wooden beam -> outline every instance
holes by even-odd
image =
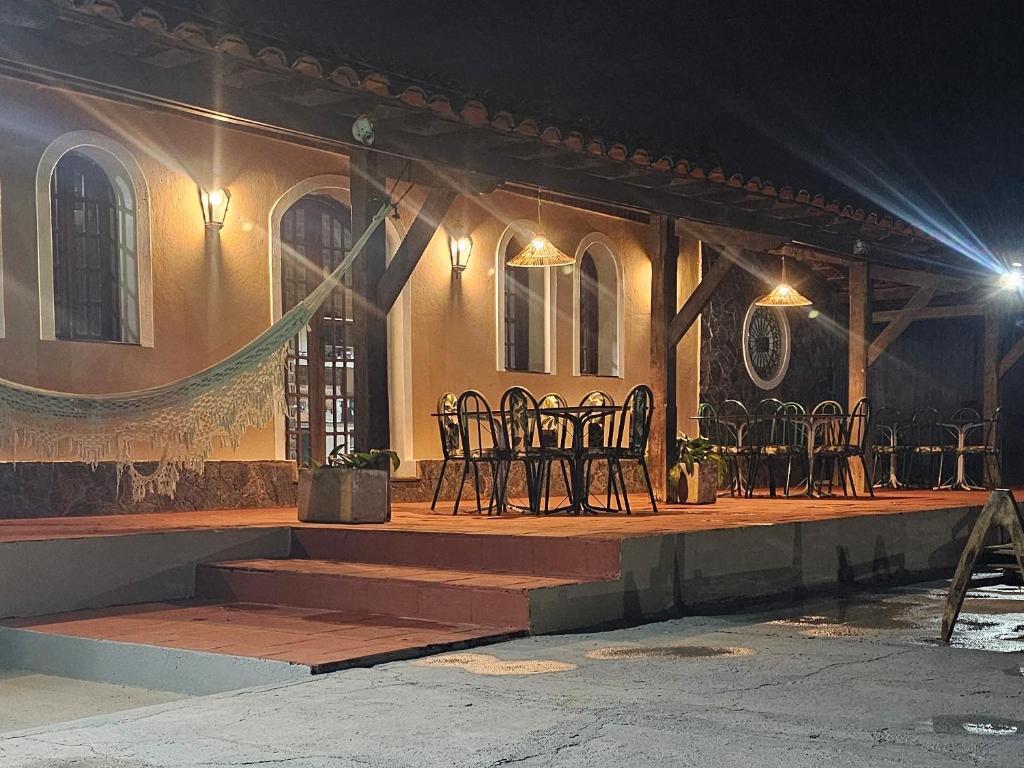
[[[921,287],[943,288],[950,290],[970,290],[977,287],[977,283],[964,279],[915,270],[902,269],[885,266],[876,266],[873,270],[873,278],[880,280]]]
[[[1000,340],[999,335],[1000,325],[998,312],[990,311],[985,314],[983,340],[983,415],[988,416],[993,415],[999,406],[1000,356]]]
[[[921,287],[899,312],[897,317],[891,321],[871,343],[867,355],[867,362],[869,366],[874,364],[890,344],[918,317],[918,313],[925,308],[935,295],[936,291],[935,287]],[[851,311],[853,305],[852,288],[851,290]]]
[[[390,263],[376,285],[376,307],[386,316],[411,276],[423,253],[433,237],[445,215],[458,194],[454,189],[443,187],[435,187],[430,190],[417,215]]]
[[[953,318],[979,316],[984,315],[988,311],[986,306],[981,304],[969,304],[965,305],[954,305],[939,307],[926,307],[918,311],[915,320]],[[899,318],[903,310],[886,310],[873,312],[872,317],[872,323],[890,323]],[[873,297],[878,298],[877,290]]]
[[[375,302],[376,288],[385,271],[387,258],[385,228],[379,226],[353,265],[353,290],[355,303],[353,344],[354,350],[355,442],[358,450],[390,447],[387,326],[387,315],[378,309]],[[353,151],[350,160],[351,178],[352,232],[362,234],[386,197],[385,179],[379,167],[380,155],[365,149]]]
[[[678,243],[671,217],[657,216],[653,221],[657,235],[656,252],[652,255],[650,352],[651,384],[655,399],[649,446],[649,467],[656,498],[666,499],[669,456],[676,432],[676,363],[675,346],[669,339],[669,324],[678,302],[677,291]]]
[[[716,249],[718,257],[712,266],[702,277],[700,282],[678,312],[673,316],[668,325],[668,344],[673,350],[704,309],[714,292],[736,262],[737,256],[735,249],[729,248]]]
[[[1024,336],[1016,341],[1013,346],[1002,358],[999,365],[999,373],[1000,377],[1005,376],[1010,370],[1024,355]]]
[[[868,264],[856,263],[849,266],[849,292],[850,296],[848,322],[848,407],[852,410],[858,400],[869,395],[869,385],[868,340],[871,296],[870,295],[870,276]],[[850,468],[854,478],[855,486],[866,489],[870,478],[866,478],[858,462],[850,462]],[[869,456],[869,466],[873,463]]]
[[[767,251],[774,251],[782,248],[784,241],[780,237],[767,235],[688,220],[678,219],[675,226],[677,236],[712,244],[716,246],[731,246],[735,248],[758,252]]]
[[[854,263],[858,263],[856,259],[804,245],[791,243],[771,252],[781,256],[785,256],[802,261],[816,261],[846,267]]]

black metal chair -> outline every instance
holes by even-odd
[[[551,464],[557,462],[562,465],[563,478],[569,478],[570,463],[573,459],[572,451],[545,442],[542,432],[542,419],[539,402],[528,390],[520,386],[513,386],[502,395],[501,408],[502,427],[507,447],[507,459],[508,465],[518,462],[523,465],[527,489],[529,510],[536,514],[560,511],[566,507],[550,509],[549,476]],[[571,484],[567,483],[567,490],[571,496]],[[502,505],[506,503],[503,488]],[[542,492],[544,506],[541,510]]]
[[[636,461],[641,469],[653,511],[657,514],[657,506],[646,460],[646,453],[649,440],[654,402],[653,392],[650,387],[641,384],[633,387],[627,395],[619,415],[614,445],[603,450],[603,456],[610,462],[609,483],[616,483],[622,492],[621,500],[627,514],[631,514],[626,483],[622,466],[622,461]],[[588,454],[588,459],[599,458],[600,454]]]
[[[959,453],[965,458],[978,457],[981,461],[981,471],[982,484],[985,488],[992,489],[1000,487],[1003,481],[1002,454],[1002,409],[998,407],[990,418],[979,421],[977,428],[968,431],[966,444]]]
[[[733,398],[724,401],[718,410],[717,417],[719,428],[719,450],[726,460],[729,479],[730,495],[741,495],[745,494],[742,461],[751,462],[757,449],[749,444],[748,435],[751,420],[749,411],[743,403]]]
[[[941,474],[946,454],[956,453],[947,430],[939,426],[937,409],[929,407],[914,410],[910,421],[905,427],[905,437],[907,456],[906,467],[903,482],[906,487],[934,488],[941,484]],[[926,468],[923,474],[923,481],[919,478],[922,473],[914,471],[926,463]]]
[[[462,459],[458,411],[458,398],[453,392],[446,392],[438,399],[436,413],[443,459],[432,500],[431,510],[435,510],[449,461]]]
[[[851,493],[854,497],[858,496],[855,480],[849,462],[854,459],[858,460],[861,464],[869,494],[874,497],[873,485],[870,481],[872,476],[870,468],[871,432],[871,403],[869,398],[862,398],[855,403],[853,409],[838,420],[839,428],[839,440],[836,444],[828,443],[815,447],[811,459],[811,477],[814,477],[814,465],[819,460],[828,459],[839,472],[845,493]]]
[[[465,483],[472,468],[476,493],[477,513],[484,511],[481,494],[480,465],[487,465],[491,474],[491,487],[486,508],[488,513],[501,512],[504,485],[508,462],[508,451],[503,432],[486,398],[476,390],[468,390],[460,395],[457,401],[457,414],[460,434],[463,471],[453,510],[455,516],[458,512]]]
[[[897,489],[903,486],[900,477],[907,449],[902,432],[902,418],[898,409],[887,406],[878,410],[874,418],[873,443],[872,451],[874,455],[872,485],[876,488],[888,488]],[[884,474],[883,478],[878,478],[879,468]]]
[[[556,448],[558,453],[558,463],[560,467],[565,494],[571,499],[571,480],[566,464],[565,456],[571,456],[574,445],[573,422],[568,418],[550,414],[541,413],[541,441],[546,448]],[[551,392],[544,395],[539,402],[540,409],[564,408],[568,405],[564,397],[557,393]],[[550,499],[551,471],[546,473],[545,494],[545,500]]]
[[[827,465],[827,494],[832,495],[833,483],[837,468],[837,462],[832,455],[839,447],[843,440],[843,426],[842,417],[846,414],[842,404],[835,400],[824,400],[815,405],[811,412],[810,428],[808,433],[810,461],[808,481],[810,483],[809,492],[813,492],[816,486],[823,494],[826,480],[821,477],[822,467]],[[819,456],[819,452],[824,448],[831,448]]]
[[[616,499],[616,510],[622,507],[617,482],[613,476],[612,462],[609,454],[615,434],[615,412],[604,412],[594,414],[585,420],[580,440],[583,453],[583,483],[584,493],[590,498],[594,461],[603,461],[606,469],[605,500],[605,510],[613,509],[611,503],[613,492]],[[609,394],[600,390],[593,390],[582,397],[579,404],[581,408],[592,407],[615,408],[615,401]]]
[[[782,401],[775,398],[767,398],[760,401],[751,415],[746,432],[746,443],[748,450],[746,493],[747,498],[752,498],[757,482],[758,471],[762,465],[762,459],[771,444],[777,411],[783,406]],[[770,463],[765,462],[765,466],[770,495],[775,496],[774,477]]]

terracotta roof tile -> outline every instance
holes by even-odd
[[[305,53],[290,57],[280,48],[270,46],[262,49],[254,57],[259,63],[268,67],[293,70],[313,78],[326,78],[340,87],[358,89],[386,98],[392,98],[412,107],[428,109],[440,116],[483,128],[539,139],[550,144],[557,144],[570,151],[583,152],[659,172],[671,173],[678,177],[708,181],[818,208],[853,220],[922,238],[922,233],[904,222],[887,215],[868,213],[837,201],[826,204],[824,196],[801,190],[795,194],[788,185],[779,188],[755,175],[745,178],[739,172],[728,175],[721,167],[704,168],[688,159],[656,155],[644,147],[630,148],[621,143],[606,144],[600,137],[588,137],[578,131],[566,131],[556,125],[542,125],[532,118],[518,118],[506,111],[490,111],[483,102],[473,99],[465,100],[460,109],[453,109],[451,96],[440,92],[432,94],[419,85],[393,86],[390,78],[383,73],[371,71],[360,72],[348,64],[330,68],[323,60]],[[169,35],[191,46],[243,58],[252,58],[251,47],[244,37],[233,32],[215,37],[212,31],[191,21],[181,23],[169,33],[165,18],[155,9],[141,8],[128,20],[115,0],[53,0],[57,6],[135,27],[157,35]]]

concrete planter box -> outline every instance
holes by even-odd
[[[698,464],[694,465],[694,473],[688,473],[682,464],[674,465],[669,472],[669,501],[674,503],[707,504],[716,503],[718,495],[718,470],[714,464]]]
[[[314,469],[300,469],[298,493],[298,518],[303,522],[355,524],[388,522],[391,518],[390,495],[390,473],[385,470],[352,469],[339,467],[322,466]]]

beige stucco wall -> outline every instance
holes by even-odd
[[[151,387],[185,376],[224,358],[263,330],[271,317],[269,214],[275,202],[293,186],[312,176],[348,174],[346,157],[194,120],[0,78],[0,202],[6,335],[0,342],[0,376],[30,385],[69,392],[104,393]],[[401,425],[416,460],[439,456],[437,430],[431,415],[440,392],[479,388],[497,405],[502,390],[515,383],[524,384],[538,395],[555,390],[574,402],[592,388],[604,389],[620,401],[631,385],[649,380],[650,260],[656,239],[651,226],[553,204],[543,206],[545,230],[561,249],[573,255],[585,235],[599,231],[614,244],[624,280],[624,347],[622,377],[573,376],[573,269],[559,269],[555,276],[555,350],[552,374],[497,371],[495,265],[497,244],[509,220],[537,218],[534,199],[502,191],[482,196],[461,198],[452,206],[444,226],[459,222],[474,241],[472,260],[460,281],[452,279],[445,227],[439,230],[416,268],[403,300],[410,315],[406,334],[408,368],[402,386],[392,386],[392,394],[404,399],[407,420]],[[78,130],[100,131],[125,145],[143,170],[150,192],[154,328],[154,347],[39,340],[35,175],[41,153],[59,135]],[[233,199],[217,257],[204,250],[204,231],[195,183],[230,187]],[[246,436],[238,451],[220,451],[215,458],[255,459],[279,456],[273,426]],[[418,188],[405,201],[402,221],[388,239],[394,244],[424,196]]]

